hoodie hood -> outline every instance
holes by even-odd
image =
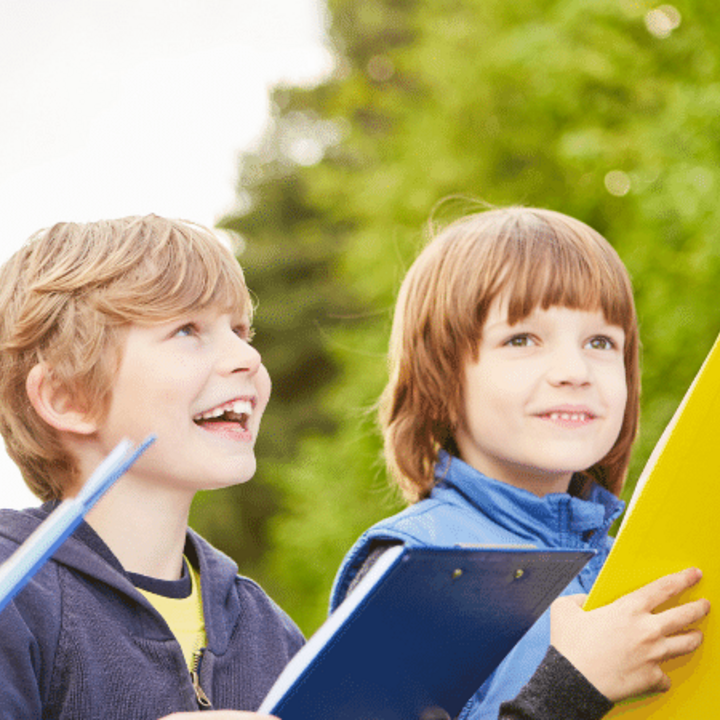
[[[102,583],[123,594],[131,597],[133,602],[143,605],[153,616],[152,624],[160,625],[153,634],[167,634],[165,623],[146,598],[139,593],[119,561],[102,539],[88,523],[83,521],[55,552],[48,562],[65,567]],[[199,567],[204,589],[208,586],[209,592],[203,592],[203,601],[206,618],[218,616],[218,605],[223,607],[223,618],[237,618],[240,609],[234,587],[238,569],[231,559],[214,549],[192,530],[188,530],[185,552]],[[8,558],[34,532],[59,504],[57,500],[40,506],[19,511],[11,510],[0,510],[0,562]],[[208,644],[218,652],[225,652],[235,623],[207,624]],[[212,577],[212,586],[207,585]]]

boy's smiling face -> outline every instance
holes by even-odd
[[[107,417],[98,426],[95,436],[105,453],[124,436],[137,442],[151,433],[157,434],[157,441],[132,470],[132,476],[158,485],[192,491],[222,487],[246,481],[253,476],[256,466],[254,448],[262,415],[270,395],[270,379],[257,350],[250,343],[250,329],[246,318],[215,309],[205,309],[175,321],[154,325],[131,325],[126,334],[120,367],[113,388],[112,399]]]
[[[488,476],[542,496],[551,492],[566,492],[573,472],[588,469],[604,457],[613,446],[621,430],[627,397],[627,388],[623,352],[625,336],[621,327],[608,324],[602,311],[585,311],[556,306],[544,310],[537,308],[526,318],[513,325],[508,324],[506,304],[497,299],[490,307],[480,343],[478,362],[467,362],[465,369],[464,407],[455,438],[463,460]]]

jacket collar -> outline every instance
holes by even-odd
[[[554,493],[539,497],[530,492],[487,477],[458,458],[441,451],[435,471],[436,485],[430,497],[440,497],[449,490],[458,492],[478,510],[506,529],[522,537],[535,540],[540,539],[550,546],[556,545],[558,541],[567,542],[569,536],[590,537],[594,535],[602,538],[610,525],[621,515],[625,503],[594,482],[585,500],[565,493]]]

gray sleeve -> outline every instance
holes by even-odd
[[[561,717],[565,720],[599,720],[612,709],[613,703],[601,693],[559,652],[551,645],[543,661],[532,677],[513,700],[502,704],[499,713],[499,720],[557,720]]]
[[[350,583],[346,596],[350,594],[384,552],[395,545],[403,543],[384,540],[373,543],[367,556]]]

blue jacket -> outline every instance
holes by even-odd
[[[331,610],[338,606],[346,595],[353,579],[374,546],[379,543],[400,541],[409,545],[451,546],[463,543],[480,544],[531,544],[541,547],[597,550],[597,554],[562,594],[588,593],[610,549],[611,540],[606,533],[621,513],[625,504],[600,486],[593,485],[586,500],[565,494],[550,494],[541,498],[531,493],[488,478],[458,459],[442,453],[436,471],[437,483],[428,499],[422,500],[394,516],[381,521],[364,533],[346,556],[337,574],[331,596]],[[470,701],[459,717],[465,720],[484,718],[497,720],[500,702],[513,698],[530,678],[542,660],[549,645],[550,625],[548,612],[542,616]]]
[[[171,712],[199,710],[197,697],[180,647],[162,617],[136,589],[114,555],[87,524],[82,524],[0,615],[0,719],[5,720],[69,719],[78,720],[154,720]],[[199,662],[199,684],[216,709],[255,710],[280,672],[304,641],[298,629],[253,581],[237,576],[237,565],[190,530],[185,550],[199,562],[208,645]],[[47,515],[50,506],[23,511],[0,511],[0,562],[7,558]]]

